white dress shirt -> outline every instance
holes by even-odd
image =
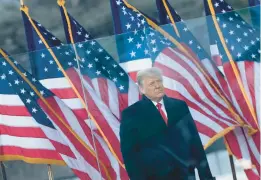
[[[163,98],[159,103],[163,104],[162,105],[161,108],[168,119],[167,114],[164,103]],[[158,109],[157,106],[158,102],[152,101],[156,108]]]

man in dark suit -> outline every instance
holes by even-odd
[[[122,113],[122,118],[120,130],[121,149],[126,169],[131,180],[195,180],[195,173],[194,169],[197,168],[201,180],[210,180],[214,179],[211,174],[204,150],[194,122],[187,106],[185,102],[180,100],[167,97],[164,93],[163,81],[160,70],[156,68],[151,68],[138,72],[137,79],[140,91],[143,95],[142,100],[137,102],[124,110]]]

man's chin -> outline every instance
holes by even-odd
[[[158,94],[158,98],[164,98],[162,97],[166,94],[163,92]]]

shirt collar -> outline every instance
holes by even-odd
[[[164,107],[164,103],[163,98],[162,99],[159,103],[161,103],[162,105],[162,107]],[[152,101],[155,106],[158,104],[158,102]]]

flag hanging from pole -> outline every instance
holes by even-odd
[[[256,110],[260,107],[258,99],[259,95],[259,76],[260,72],[259,68],[260,62],[260,37],[258,37],[258,32],[246,23],[237,13],[233,11],[232,7],[224,1],[220,2],[214,0],[210,1],[205,0],[205,6],[206,14],[211,16],[207,17],[207,20],[211,44],[210,46],[212,54],[212,56],[217,56],[220,58],[224,71],[227,80],[230,88],[233,103],[237,110],[247,121],[253,128],[258,128],[259,111]]]
[[[138,101],[139,97],[138,87],[132,79],[125,72],[113,58],[97,41],[93,39],[89,32],[86,31],[67,11],[64,5],[65,2],[62,0],[58,2],[60,2],[60,8],[64,26],[65,32],[67,38],[67,42],[74,44],[76,52],[82,62],[81,73],[83,74],[84,80],[88,81],[96,91],[97,93],[118,119],[120,119],[120,112],[127,107]]]
[[[67,38],[67,42],[73,44],[75,52],[78,56],[80,67],[80,71],[83,76],[83,84],[90,84],[95,90],[98,95],[102,100],[109,108],[112,112],[118,119],[120,123],[121,116],[120,118],[121,111],[130,105],[136,102],[139,98],[139,94],[137,85],[132,80],[112,57],[97,41],[93,39],[89,32],[86,31],[67,11],[65,6],[65,2],[62,0],[58,2],[60,8],[64,26],[65,32]],[[122,175],[126,174],[126,170],[121,168]],[[125,177],[121,175],[123,179]]]
[[[0,149],[0,161],[18,160],[22,160],[28,163],[43,164],[48,164],[65,165],[65,164],[61,156],[57,153],[55,148],[47,137],[42,130],[40,126],[31,115],[23,102],[13,89],[7,79],[7,75],[5,73],[1,73],[0,80],[1,87],[0,90],[0,130],[1,134]],[[0,49],[0,59],[3,59],[6,53],[4,50]],[[3,61],[2,61],[0,65],[2,69],[6,67],[7,63]],[[7,72],[10,76],[15,73],[11,70]],[[25,93],[23,89],[20,89],[21,93]],[[16,61],[13,63],[17,63]]]
[[[157,0],[156,3],[158,10],[159,19],[163,29],[167,31],[170,35],[179,36],[181,41],[186,48],[187,45],[187,47],[190,52],[194,57],[202,62],[203,66],[209,74],[216,82],[218,86],[222,89],[230,101],[230,94],[227,88],[227,82],[226,82],[222,73],[216,66],[215,64],[201,45],[198,41],[190,31],[186,24],[171,5],[169,3],[167,0]]]
[[[96,93],[92,86],[87,82],[83,84],[81,82],[81,74],[79,70],[77,70],[77,61],[75,53],[71,45],[64,45],[39,23],[31,18],[26,7],[23,7],[22,12],[24,21],[28,44],[29,47],[35,49],[28,49],[33,51],[30,56],[33,62],[32,68],[35,68],[36,76],[45,87],[49,89],[67,105],[72,109],[74,113],[78,116],[79,124],[76,128],[83,132],[82,136],[87,139],[88,139],[92,146],[97,145],[97,150],[100,151],[99,156],[103,157],[103,159],[107,159],[106,162],[111,163],[108,158],[104,149],[96,138],[93,143],[91,135],[92,130],[97,132],[102,137],[112,153],[121,166],[123,167],[122,159],[120,151],[119,138],[119,121]]]
[[[224,74],[228,83],[232,101],[233,104],[239,113],[245,120],[250,125],[258,131],[256,133],[246,137],[247,140],[252,153],[252,161],[258,168],[260,165],[259,159],[260,149],[260,132],[259,128],[260,118],[260,101],[257,99],[260,99],[260,40],[259,34],[256,29],[252,27],[244,21],[237,12],[233,11],[232,7],[224,1],[205,0],[205,7],[206,15],[209,15],[207,19],[210,41],[210,47],[212,55],[220,60],[220,65],[224,70]]]
[[[12,88],[19,96],[32,116],[37,122],[47,137],[66,163],[80,179],[99,179],[101,174],[103,178],[108,179],[114,178],[114,174],[110,170],[110,165],[104,163],[104,159],[100,158],[97,160],[96,153],[93,149],[93,147],[88,144],[87,140],[82,138],[81,133],[73,128],[71,124],[78,124],[77,116],[57,97],[50,91],[43,86],[29,73],[24,70],[18,63],[7,56],[1,59],[1,64],[4,63],[6,67],[1,67],[0,72],[5,75]],[[97,161],[102,166],[99,173]],[[9,74],[10,70],[14,73]]]

